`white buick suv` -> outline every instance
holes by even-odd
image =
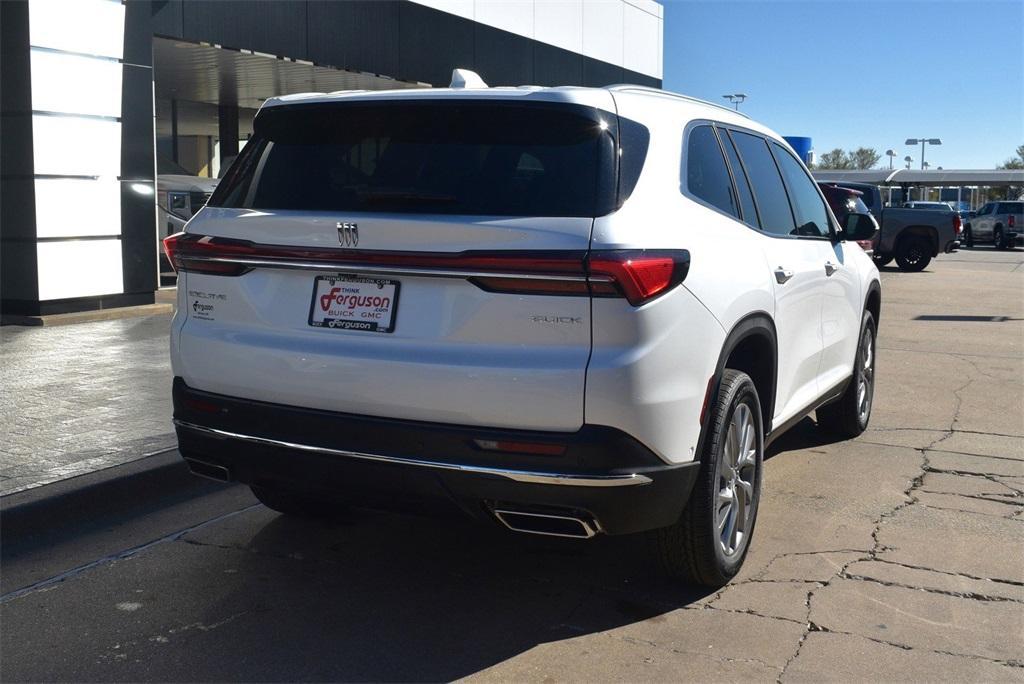
[[[164,247],[178,274],[178,305],[171,332],[174,418],[181,453],[196,474],[248,484],[267,507],[286,513],[323,513],[342,503],[420,510],[449,506],[520,532],[586,538],[599,534],[648,533],[670,573],[698,584],[723,585],[738,571],[751,542],[762,488],[762,455],[772,439],[814,410],[820,426],[846,438],[864,431],[871,412],[880,293],[878,271],[855,240],[871,239],[869,221],[839,226],[805,167],[777,134],[735,112],[683,96],[641,87],[490,88],[463,73],[453,88],[286,96],[266,101],[254,121],[254,135],[205,206]]]

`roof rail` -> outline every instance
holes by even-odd
[[[722,105],[697,98],[657,88],[633,84],[615,84],[606,86],[606,90],[615,91],[631,91],[644,92],[679,99],[712,107],[726,111],[749,119],[749,116],[736,110]]]

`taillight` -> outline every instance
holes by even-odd
[[[953,220],[953,225],[956,236],[960,234],[962,230],[962,221],[959,214],[954,213]]]
[[[615,250],[593,252],[588,259],[588,271],[594,296],[616,296],[616,290],[634,306],[638,306],[670,290],[685,279],[689,266],[689,253],[685,250],[673,251],[651,250]],[[610,282],[600,280],[601,276],[608,278]]]
[[[163,240],[168,259],[175,271],[197,272],[216,275],[237,276],[257,267],[298,268],[431,276],[463,277],[485,291],[530,295],[624,297],[634,306],[638,306],[670,290],[683,281],[688,271],[690,258],[687,250],[604,250],[588,253],[584,251],[517,251],[442,253],[393,252],[261,245],[242,240],[178,233]]]
[[[175,271],[197,272],[216,275],[237,276],[251,270],[251,265],[239,261],[239,258],[256,255],[256,249],[249,243],[205,236],[201,236],[180,232],[162,239],[164,250],[170,264]]]
[[[1008,227],[1010,228],[1014,228],[1015,226],[1015,216],[1011,213],[1008,217]]]

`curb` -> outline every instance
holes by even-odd
[[[144,305],[112,308],[99,310],[37,316],[27,316],[4,314],[0,320],[0,324],[5,325],[36,326],[44,326],[48,327],[80,323],[102,321],[173,313],[174,305],[170,303],[155,303]]]
[[[231,486],[193,476],[175,448],[167,450],[135,461],[3,496],[0,500],[0,537],[9,548],[39,536],[48,536],[72,521],[96,521],[160,503],[191,498]]]

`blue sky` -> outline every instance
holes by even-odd
[[[992,168],[1012,155],[1018,145],[1024,144],[1024,0],[964,0],[943,2],[900,0],[792,0],[661,0],[665,6],[664,41],[664,88],[723,104],[722,93],[745,92],[749,97],[740,110],[782,134],[810,136],[818,155],[834,148],[874,147],[883,155],[880,166],[889,163],[883,152],[891,148],[899,154],[897,162],[909,153],[919,165],[920,148],[903,145],[906,138],[941,137],[943,146],[927,148],[926,159],[933,168]]]

